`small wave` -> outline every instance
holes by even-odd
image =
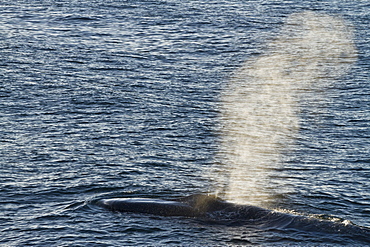
[[[85,16],[73,15],[66,15],[68,16],[59,17],[54,20],[59,21],[74,21],[85,22],[94,21],[98,20],[98,18]]]

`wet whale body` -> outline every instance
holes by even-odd
[[[148,214],[162,216],[179,216],[196,218],[207,224],[220,224],[232,226],[241,225],[246,225],[260,228],[271,229],[293,229],[301,231],[328,233],[346,235],[352,238],[361,239],[366,242],[370,242],[370,230],[366,228],[357,226],[349,222],[336,222],[312,217],[308,217],[275,211],[255,206],[234,204],[223,200],[215,196],[211,196],[202,194],[196,194],[173,201],[157,199],[139,198],[118,198],[104,199],[97,201],[97,205],[116,212]]]
[[[104,199],[99,201],[97,204],[113,211],[122,212],[126,212],[141,213],[157,215],[164,216],[178,216],[195,217],[200,216],[199,211],[187,204],[181,202],[175,201],[169,201],[157,199],[141,198],[114,198],[110,199]]]
[[[244,220],[259,219],[263,218],[268,215],[271,215],[273,211],[265,209],[260,207],[243,205],[239,205],[225,201],[217,197],[203,194],[196,194],[173,201],[157,199],[141,198],[119,198],[103,199],[97,202],[98,205],[116,212],[123,212],[140,213],[164,216],[178,216],[204,218],[216,219],[219,214],[229,219],[233,218],[231,213],[242,215]]]
[[[196,194],[173,201],[157,199],[141,198],[119,198],[103,199],[97,202],[98,205],[113,211],[120,212],[124,212],[141,213],[164,216],[183,216],[187,217],[210,218],[215,212],[239,211],[242,209],[247,210],[250,218],[258,217],[259,212],[268,212],[268,210],[253,206],[242,206],[231,203],[214,196],[200,194]]]

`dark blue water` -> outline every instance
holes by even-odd
[[[299,114],[300,128],[294,148],[286,153],[281,164],[272,168],[266,180],[273,195],[268,197],[269,208],[312,217],[370,228],[370,102],[369,80],[370,52],[368,31],[369,21],[369,5],[364,1],[323,1],[314,3],[298,1],[117,1],[89,1],[1,1],[0,6],[0,221],[0,244],[5,246],[95,246],[182,245],[200,246],[209,245],[366,245],[366,234],[359,238],[355,236],[272,227],[267,229],[256,226],[212,224],[185,217],[163,217],[135,214],[119,214],[94,206],[91,201],[102,198],[119,197],[142,197],[172,199],[201,192],[215,193],[228,187],[230,172],[218,155],[223,124],[220,120],[220,96],[233,72],[250,58],[261,54],[290,14],[308,10],[342,17],[353,26],[357,60],[347,74],[337,79],[335,84],[325,89],[324,104],[302,99]]]

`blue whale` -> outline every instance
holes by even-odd
[[[98,200],[96,204],[109,210],[117,212],[146,214],[162,216],[179,216],[196,218],[206,223],[229,225],[233,226],[240,225],[246,225],[268,229],[274,228],[281,229],[294,229],[304,231],[309,231],[342,234],[347,234],[353,237],[360,238],[370,242],[370,229],[358,226],[351,223],[335,222],[328,220],[285,213],[249,205],[240,205],[225,201],[215,196],[200,194],[196,194],[173,201],[157,199],[141,198],[115,198]]]
[[[175,201],[169,201],[157,199],[141,198],[113,198],[111,199],[104,199],[99,201],[98,204],[99,205],[113,211],[122,212],[142,213],[149,214],[164,216],[177,216],[196,217],[200,216],[198,210],[194,208],[187,204],[181,202]]]
[[[181,198],[175,201],[157,199],[141,198],[119,198],[103,199],[98,201],[97,205],[101,206],[110,210],[118,212],[124,212],[141,213],[164,216],[173,216],[198,217],[207,217],[216,212],[228,210],[234,211],[240,209],[238,205],[225,201],[217,197],[203,194],[197,194]],[[266,209],[253,206],[248,206],[243,209],[254,212],[250,212],[250,216],[254,215],[254,216],[258,217],[257,211],[268,213]]]

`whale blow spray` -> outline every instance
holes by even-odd
[[[280,164],[283,153],[288,152],[297,136],[300,127],[299,110],[300,100],[308,94],[313,95],[318,89],[323,90],[337,78],[345,74],[356,60],[356,49],[353,43],[351,28],[339,17],[335,17],[324,14],[307,11],[289,16],[275,39],[268,44],[265,53],[249,60],[235,73],[222,93],[222,107],[221,122],[223,126],[220,154],[230,173],[229,177],[228,186],[225,192],[226,199],[238,203],[245,203],[260,204],[270,198],[269,177],[269,172]]]

